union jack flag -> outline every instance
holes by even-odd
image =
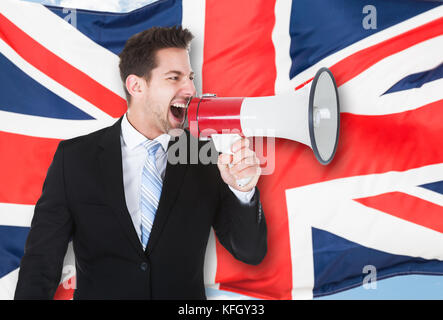
[[[263,159],[272,162],[273,172],[260,178],[259,187],[268,225],[268,254],[259,266],[248,266],[232,258],[211,233],[205,260],[205,281],[207,286],[267,299],[303,299],[335,293],[362,284],[366,266],[374,266],[378,279],[403,274],[443,274],[443,149],[441,143],[443,132],[443,8],[440,1],[394,0],[355,1],[332,0],[257,0],[253,2],[238,0],[162,0],[128,13],[109,13],[69,9],[11,0],[2,0],[0,8],[0,299],[12,298],[35,203],[40,195],[45,175],[59,141],[90,132],[112,124],[127,110],[118,69],[118,53],[131,35],[155,25],[164,26],[182,25],[190,29],[196,37],[191,50],[191,63],[196,74],[196,86],[199,93],[211,92],[221,96],[270,96],[296,89],[311,79],[320,67],[328,67],[334,75],[338,87],[341,111],[340,139],[335,159],[328,167],[318,164],[309,148],[292,141],[276,139],[274,152]],[[70,247],[65,260],[64,273],[55,299],[71,299],[75,283],[74,256]]]

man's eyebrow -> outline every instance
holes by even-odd
[[[165,73],[165,75],[166,75],[171,73],[179,75],[183,75],[183,72],[176,70],[171,70]],[[195,74],[192,70],[190,73],[191,76],[195,75]]]

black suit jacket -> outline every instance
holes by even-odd
[[[35,211],[20,267],[19,278],[15,294],[15,299],[52,299],[60,280],[63,262],[68,243],[72,239],[76,262],[76,276],[77,286],[73,299],[205,299],[203,276],[204,256],[211,225],[213,226],[219,241],[234,257],[248,264],[259,264],[266,254],[266,223],[261,209],[258,188],[250,205],[242,205],[222,180],[216,164],[190,163],[192,156],[189,151],[185,158],[187,163],[167,164],[162,193],[148,244],[144,252],[134,227],[125,202],[122,169],[122,160],[120,139],[121,119],[112,126],[90,134],[61,142],[58,147],[44,183],[42,194],[35,207]],[[196,143],[200,149],[203,145],[187,133],[185,139],[177,139],[175,143],[184,143]],[[168,157],[182,149],[171,141],[168,150]]]

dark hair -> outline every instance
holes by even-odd
[[[138,33],[130,37],[127,41],[122,51],[119,56],[120,60],[119,66],[121,79],[122,79],[125,92],[128,102],[130,101],[130,95],[126,87],[125,82],[128,75],[133,74],[142,77],[149,81],[151,74],[151,70],[156,67],[156,54],[158,50],[166,48],[178,48],[189,49],[190,43],[193,38],[192,34],[188,29],[184,29],[180,26],[172,27],[154,27]]]

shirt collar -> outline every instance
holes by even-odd
[[[124,142],[128,148],[132,150],[149,139],[147,138],[133,127],[129,122],[127,118],[127,113],[123,117],[121,125],[121,134]],[[155,138],[154,140],[159,142],[165,152],[166,152],[171,136],[167,134],[162,134]]]

